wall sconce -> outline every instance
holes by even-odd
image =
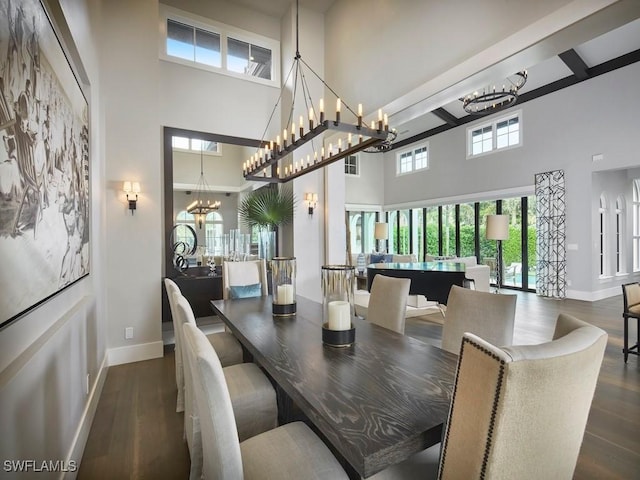
[[[140,192],[140,186],[139,182],[124,181],[123,190],[126,194],[128,202],[128,207],[131,211],[132,216],[136,208],[137,201],[138,199],[138,195]],[[135,198],[132,197],[135,195]]]
[[[317,193],[305,193],[305,201],[307,202],[309,215],[312,216],[317,205],[318,197]]]

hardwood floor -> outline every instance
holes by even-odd
[[[175,412],[175,381],[173,352],[169,347],[164,358],[110,368],[78,473],[78,479],[187,479],[189,472],[189,458],[186,445],[183,440],[183,415]],[[558,301],[541,299],[532,294],[518,292],[514,342],[521,344],[540,343],[551,338],[557,314],[562,312],[574,315],[607,331],[609,338],[574,478],[580,480],[603,479],[626,479],[639,478],[640,465],[640,357],[630,355],[628,363],[624,364],[622,352],[622,297],[618,296],[596,302],[569,300]],[[407,320],[406,334],[433,343],[439,343],[441,336],[441,326],[421,318]],[[636,338],[635,322],[630,328],[630,338]],[[506,290],[502,293],[516,293]]]

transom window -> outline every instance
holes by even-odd
[[[396,172],[397,175],[401,175],[413,172],[419,170],[423,170],[428,168],[428,161],[429,157],[428,152],[428,143],[409,150],[397,153]]]
[[[172,136],[172,147],[175,149],[196,152],[201,152],[214,155],[221,155],[221,144],[218,142],[207,141],[195,138]]]
[[[359,176],[359,163],[357,155],[351,155],[344,158],[345,173],[346,175]]]
[[[472,127],[467,129],[467,158],[483,155],[498,150],[512,148],[521,146],[522,142],[521,127],[521,110],[509,116],[500,118],[490,123]]]
[[[163,59],[225,74],[236,76],[271,85],[277,86],[279,81],[278,71],[280,46],[278,41],[220,23],[166,6],[161,5],[161,11],[164,17],[166,29],[163,39],[162,54]]]

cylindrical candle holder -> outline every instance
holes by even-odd
[[[352,344],[355,338],[355,330],[352,324],[352,319],[354,315],[354,301],[355,267],[347,265],[324,265],[322,269],[323,317],[323,343],[335,346],[344,346]]]
[[[283,316],[294,315],[296,312],[296,292],[295,288],[296,272],[296,261],[295,257],[274,257],[271,261],[272,287],[272,296],[273,300],[272,307],[272,313],[276,316]]]

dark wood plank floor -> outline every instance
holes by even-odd
[[[175,384],[173,351],[167,351],[164,358],[110,368],[78,473],[78,479],[187,479],[189,470],[188,452],[183,439],[183,415],[175,412]],[[557,314],[563,312],[574,315],[607,331],[609,338],[574,479],[580,480],[603,479],[640,479],[640,365],[638,356],[630,356],[628,364],[624,364],[621,350],[623,330],[621,296],[594,302],[567,300],[560,301],[540,299],[533,294],[518,293],[514,343],[531,344],[548,340],[552,334]],[[441,325],[429,322],[425,317],[407,320],[406,334],[438,345],[441,337]],[[637,335],[635,322],[629,331],[632,339]]]

